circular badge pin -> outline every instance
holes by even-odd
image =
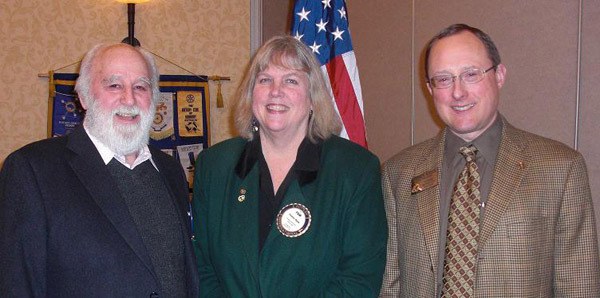
[[[300,236],[306,232],[309,228],[311,223],[311,215],[309,209],[305,206],[301,204],[297,203],[292,203],[283,207],[278,213],[276,222],[278,230],[285,236],[292,238]]]
[[[240,193],[238,197],[238,200],[240,203],[245,201],[246,197],[245,198],[246,191],[247,193],[246,189],[242,188],[240,188],[239,193]]]

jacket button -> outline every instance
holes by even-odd
[[[152,292],[150,295],[151,298],[154,298],[159,297],[157,292]]]

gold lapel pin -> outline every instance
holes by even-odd
[[[241,188],[239,192],[241,194],[238,197],[238,201],[241,202],[245,201],[245,198],[246,190],[247,189]]]
[[[412,188],[411,191],[413,194],[419,192],[423,190],[422,186],[418,183],[415,183]]]

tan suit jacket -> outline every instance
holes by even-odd
[[[480,232],[475,289],[475,297],[600,297],[600,269],[595,220],[585,162],[581,154],[563,144],[515,128],[502,119],[504,123],[493,179]],[[438,250],[439,226],[439,183],[430,179],[411,193],[411,181],[426,172],[433,171],[431,176],[439,181],[445,137],[449,130],[445,129],[438,136],[403,150],[384,164],[382,181],[389,226],[389,236],[387,262],[381,297],[434,297],[437,290]]]

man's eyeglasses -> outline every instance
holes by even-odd
[[[474,84],[480,82],[484,78],[486,73],[491,70],[496,68],[497,64],[485,70],[479,69],[470,69],[463,72],[458,75],[449,75],[451,74],[438,75],[431,77],[428,81],[434,88],[439,89],[443,89],[448,88],[454,85],[456,78],[458,78],[463,82],[469,84]]]

